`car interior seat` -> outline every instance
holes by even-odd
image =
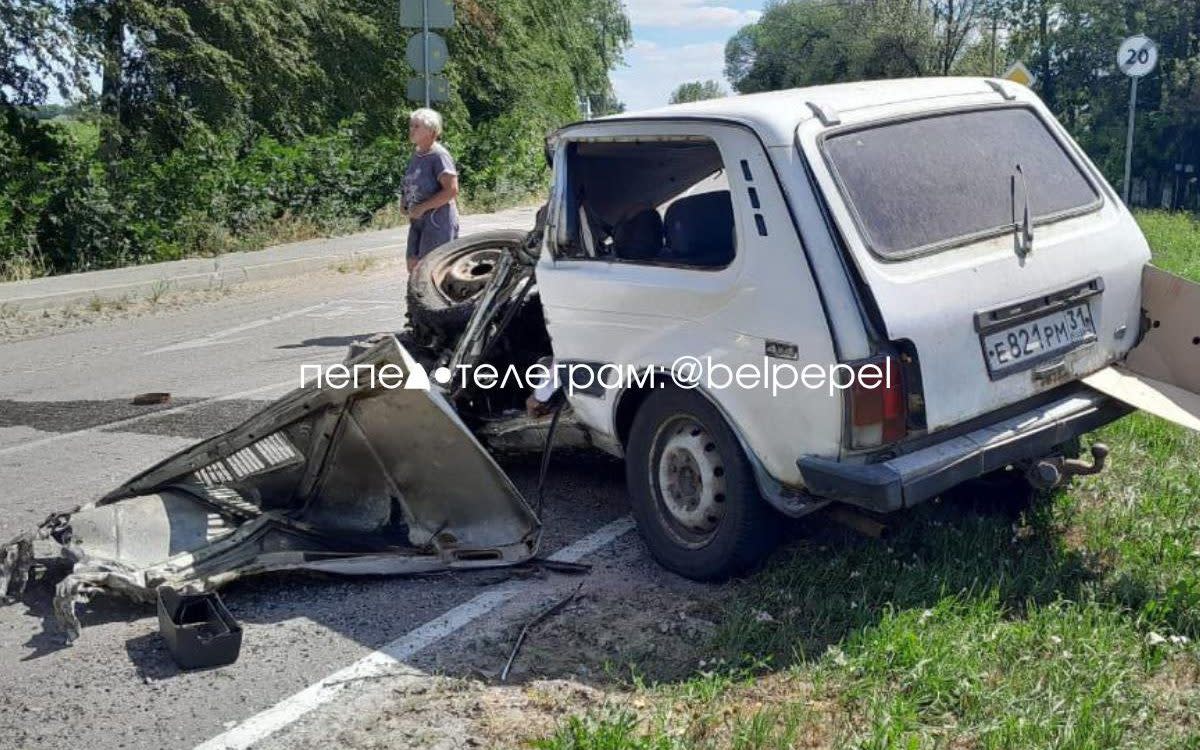
[[[619,259],[634,260],[652,260],[660,257],[663,249],[664,228],[663,219],[654,208],[647,208],[634,214],[617,225],[612,234],[614,255]]]
[[[705,267],[723,267],[733,261],[735,249],[735,228],[731,195],[728,189],[688,196],[676,201],[668,208],[665,219],[666,257],[676,263]]]

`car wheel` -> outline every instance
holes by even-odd
[[[477,234],[445,244],[422,258],[409,277],[407,298],[409,321],[415,329],[430,329],[444,337],[453,339],[464,331],[502,255],[524,245],[528,232],[521,230],[497,230]]]
[[[751,570],[768,555],[778,541],[778,517],[758,494],[752,468],[738,440],[714,405],[694,391],[666,390],[651,394],[635,416],[626,450],[626,475],[634,516],[653,557],[667,569],[694,580],[719,580]]]

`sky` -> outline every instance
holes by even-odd
[[[679,84],[696,80],[716,79],[728,90],[729,86],[723,75],[725,42],[742,26],[754,22],[760,17],[763,0],[624,0],[633,28],[633,45],[625,54],[625,65],[617,68],[611,76],[618,98],[626,104],[627,112],[667,105],[671,93]]]

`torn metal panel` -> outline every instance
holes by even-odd
[[[0,600],[7,594],[18,596],[24,592],[28,579],[29,570],[33,562],[33,534],[26,533],[16,538],[6,545],[0,548]]]
[[[207,591],[241,577],[270,571],[305,570],[348,575],[387,575],[520,563],[536,555],[541,523],[511,482],[467,429],[441,394],[412,386],[426,375],[392,336],[349,363],[358,368],[359,380],[346,389],[310,385],[288,394],[234,430],[205,441],[154,466],[96,502],[48,519],[39,529],[0,548],[0,590],[19,595],[36,560],[65,559],[73,568],[56,589],[55,611],[70,640],[80,633],[75,607],[97,593],[117,593],[141,601],[152,601],[159,585],[189,592]],[[384,388],[380,372],[400,373],[404,387]]]
[[[1084,383],[1137,408],[1191,429],[1200,431],[1200,285],[1149,265],[1144,269],[1142,287],[1142,304],[1147,320],[1144,337],[1123,362],[1085,378]]]
[[[1112,366],[1082,379],[1087,385],[1136,408],[1190,429],[1200,431],[1200,396],[1172,385],[1138,375],[1120,366]]]
[[[1151,323],[1143,339],[1125,360],[1124,367],[1134,373],[1196,393],[1200,393],[1200,285],[1150,265],[1144,268],[1142,287],[1142,305]]]

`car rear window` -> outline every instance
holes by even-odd
[[[1013,225],[1013,196],[1010,181],[1020,164],[1028,186],[1031,214],[1037,223],[1097,206],[1100,198],[1094,186],[1034,111],[1015,107],[953,113],[884,124],[831,135],[823,144],[825,155],[872,251],[886,258],[901,258],[951,246],[1006,230]],[[1022,181],[1017,178],[1015,215],[1022,216],[1024,206]]]

